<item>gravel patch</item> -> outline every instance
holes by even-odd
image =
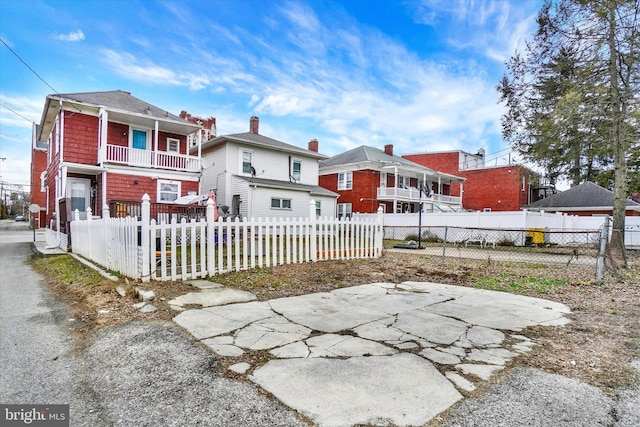
[[[222,377],[219,373],[221,368],[214,357],[205,349],[195,344],[174,326],[159,322],[146,323],[135,321],[117,327],[105,328],[96,333],[86,351],[83,380],[79,388],[82,398],[86,401],[90,396],[94,406],[83,414],[72,414],[72,425],[85,426],[194,426],[198,425],[215,426],[304,426],[308,424],[284,406],[260,393],[248,383]]]

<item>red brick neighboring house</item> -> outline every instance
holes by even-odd
[[[362,146],[321,161],[319,173],[319,185],[340,195],[337,202],[337,217],[349,216],[353,213],[375,213],[380,205],[388,213],[418,212],[421,199],[423,203],[423,211],[453,211],[462,209],[462,201],[460,196],[453,195],[450,191],[454,184],[461,186],[465,179],[428,168],[393,154],[393,145],[387,144],[383,151],[373,147]]]
[[[539,175],[522,165],[485,166],[484,150],[480,150],[476,155],[459,150],[442,152],[411,154],[403,155],[402,157],[427,167],[466,178],[464,185],[463,207],[468,210],[485,211],[516,211],[528,204],[539,199],[549,187],[538,187]],[[450,193],[455,196],[460,196],[463,188],[454,182]]]
[[[33,219],[32,223],[35,229],[46,226],[46,180],[47,158],[47,145],[45,142],[37,141],[36,135],[37,135],[39,126],[34,123],[32,131],[32,155],[30,179],[30,203],[40,205],[40,211],[38,214],[30,213],[30,217]]]
[[[81,217],[85,217],[89,207],[94,215],[102,216],[103,207],[118,201],[140,201],[145,193],[149,194],[152,203],[170,204],[179,197],[198,190],[201,167],[200,153],[196,156],[188,154],[187,140],[195,137],[199,144],[202,139],[197,137],[202,127],[134,97],[128,92],[118,91],[47,95],[36,137],[36,145],[47,143],[47,157],[45,202],[47,223],[54,219],[57,228],[66,233],[74,210],[79,210]],[[136,214],[123,209],[110,215]]]
[[[588,181],[562,192],[553,195],[525,206],[526,209],[531,210],[550,212],[561,212],[581,216],[604,215],[613,215],[613,207],[614,193],[609,190]],[[629,198],[626,203],[626,216],[640,216],[640,204]]]

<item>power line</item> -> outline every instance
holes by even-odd
[[[0,36],[0,41],[22,62],[33,74],[37,76],[40,80],[57,94],[59,94],[59,92],[55,89],[47,82],[34,70],[9,46]]]
[[[33,123],[33,121],[28,119],[22,115],[6,105],[2,103],[0,103],[0,107],[1,106],[12,112],[23,119],[31,123]]]

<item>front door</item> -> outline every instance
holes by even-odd
[[[132,147],[136,149],[146,150],[147,148],[147,136],[146,131],[137,130],[133,130],[132,137]]]

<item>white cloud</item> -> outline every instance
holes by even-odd
[[[193,74],[193,73],[179,71],[183,68],[177,68],[178,72],[172,69],[160,66],[148,61],[145,65],[140,64],[137,58],[128,53],[121,54],[109,49],[103,49],[102,52],[104,61],[118,74],[127,79],[141,82],[161,85],[180,86],[186,86],[193,90],[198,90],[207,87],[210,83],[209,78],[204,75]]]
[[[54,33],[53,37],[58,40],[72,42],[76,42],[81,41],[85,39],[85,35],[82,30],[78,29],[77,31],[68,33],[66,34],[58,34]]]

